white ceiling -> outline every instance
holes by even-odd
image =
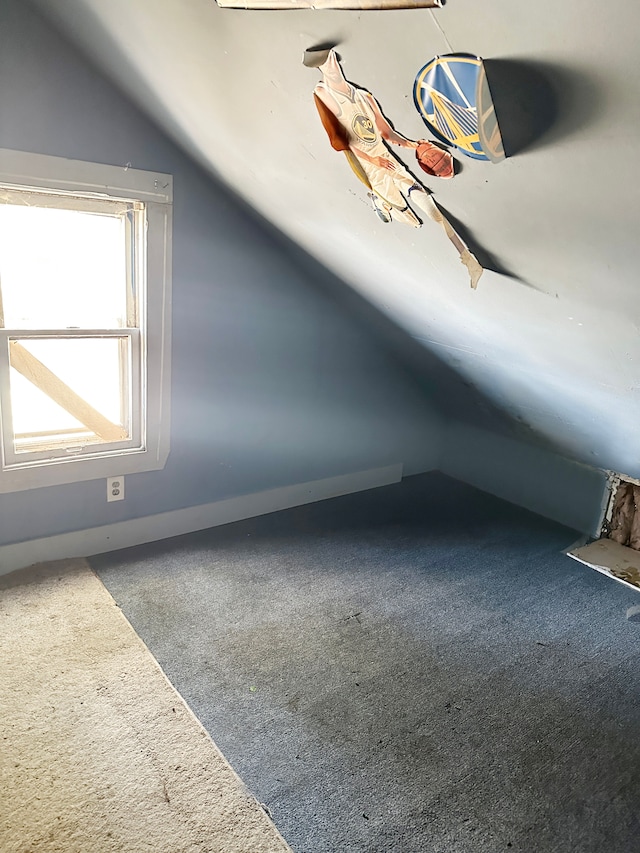
[[[640,471],[640,417],[638,258],[640,207],[636,178],[640,123],[637,47],[640,7],[624,0],[604,4],[596,0],[448,0],[444,9],[389,12],[250,12],[219,9],[213,0],[42,0],[39,4],[147,112],[202,164],[222,178],[260,212],[504,408],[571,455],[596,465],[638,475]],[[469,289],[466,272],[437,226],[429,222],[418,232],[401,223],[380,224],[343,157],[331,150],[314,108],[311,93],[320,73],[301,64],[304,49],[325,41],[338,41],[346,77],[372,90],[399,131],[414,139],[429,135],[412,103],[412,83],[419,68],[434,55],[452,50],[476,53],[486,58],[541,62],[558,89],[559,121],[534,147],[496,166],[459,157],[464,170],[451,181],[427,180],[443,206],[470,228],[478,241],[522,280],[486,271],[476,292]]]

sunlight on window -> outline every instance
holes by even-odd
[[[68,339],[20,340],[21,344],[64,383],[90,405],[115,424],[125,425],[126,413],[121,384],[121,347],[126,345],[126,340],[117,338],[101,339]],[[83,424],[20,374],[13,368],[10,374],[14,432],[18,451],[21,441],[32,435],[53,431],[64,433],[83,428]],[[83,431],[90,436],[85,427]]]
[[[36,437],[47,446],[78,443],[79,437],[92,443],[105,440],[94,427],[91,417],[79,421],[78,412],[93,411],[121,429],[122,438],[129,438],[130,350],[128,338],[95,336],[95,331],[125,329],[128,325],[128,281],[128,265],[133,264],[127,241],[127,219],[132,208],[129,203],[96,201],[97,210],[73,209],[74,199],[67,197],[47,197],[40,193],[36,198],[46,198],[43,207],[31,202],[25,193],[26,203],[0,203],[0,323],[5,329],[39,331],[55,330],[55,337],[46,338],[11,336],[10,394],[15,452],[30,450]],[[65,330],[94,330],[94,337],[64,336]],[[92,202],[85,199],[75,201],[76,206],[86,208]]]
[[[124,217],[71,210],[2,204],[0,208],[0,269],[5,327],[38,329],[59,328],[112,328],[126,326],[126,254]]]

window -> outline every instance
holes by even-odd
[[[169,269],[172,184],[170,176],[4,150],[0,152],[0,433],[2,460],[0,492],[162,468],[168,455]]]

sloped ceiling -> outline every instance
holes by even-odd
[[[39,4],[99,65],[201,163],[224,180],[267,218],[462,374],[502,408],[568,454],[597,466],[640,474],[639,335],[638,256],[640,209],[637,181],[640,119],[637,47],[640,7],[633,3],[574,0],[448,0],[444,9],[389,12],[251,12],[219,9],[213,0],[43,0]],[[398,130],[413,139],[429,136],[412,102],[411,85],[418,70],[432,56],[452,50],[535,64],[554,92],[555,123],[532,147],[496,166],[459,157],[463,171],[451,181],[426,181],[441,204],[470,228],[475,238],[517,277],[486,272],[476,291],[470,290],[464,269],[438,227],[429,222],[418,232],[401,223],[381,224],[342,156],[330,149],[310,96],[320,74],[301,65],[305,48],[326,41],[338,43],[346,76],[373,92]]]

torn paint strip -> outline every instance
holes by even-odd
[[[340,10],[389,10],[431,8],[442,8],[442,0],[216,0],[219,6],[225,8],[252,10],[291,10],[302,9],[323,10],[327,9]]]

